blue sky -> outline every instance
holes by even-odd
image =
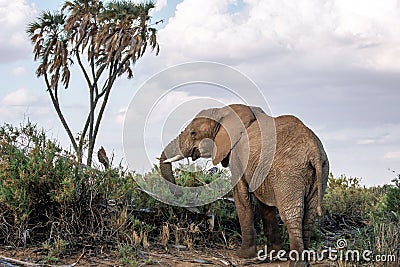
[[[153,14],[155,20],[164,19],[158,34],[161,51],[159,56],[149,53],[136,64],[134,80],[122,78],[118,81],[106,112],[97,146],[104,146],[109,153],[114,152],[116,160],[124,158],[122,139],[123,125],[125,113],[135,93],[143,82],[156,73],[168,67],[190,61],[214,61],[232,66],[250,77],[259,87],[267,99],[273,115],[293,114],[299,117],[321,138],[329,157],[333,174],[362,177],[362,183],[369,185],[388,183],[393,176],[389,168],[400,172],[400,60],[400,7],[397,0],[325,0],[276,1],[272,0],[190,0],[178,1],[162,0],[157,3],[157,7]],[[28,118],[47,130],[50,136],[58,139],[67,148],[68,140],[46,94],[43,82],[34,75],[36,65],[31,54],[32,48],[25,34],[26,25],[45,9],[53,10],[61,6],[64,1],[30,0],[0,1],[0,20],[2,27],[0,34],[0,123],[6,122],[18,124]],[[76,134],[81,128],[83,114],[87,111],[85,86],[77,72],[68,90],[62,92],[63,108]],[[195,91],[179,90],[171,96],[172,100],[191,101],[200,95]],[[132,167],[139,171],[145,171],[148,166],[142,154],[137,156]],[[177,121],[188,121],[198,110],[181,115]],[[158,155],[159,145],[154,144],[149,155],[153,160]],[[167,101],[165,109],[174,109],[174,101]],[[220,94],[219,100],[232,101]],[[177,133],[172,131],[167,134],[171,136]],[[177,124],[173,129],[182,127]]]

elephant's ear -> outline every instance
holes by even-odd
[[[228,134],[227,130],[222,126],[220,126],[219,130],[214,140],[215,145],[214,150],[214,154],[213,159],[212,161],[214,165],[216,165],[221,162],[224,158],[226,158],[229,153],[231,149],[231,141]]]
[[[239,104],[235,104],[225,107],[221,108],[216,111],[216,119],[220,126],[218,131],[214,138],[215,148],[214,147],[213,164],[215,165],[219,163],[228,156],[232,149],[238,142],[242,136],[246,132],[246,128],[256,119],[251,109],[247,106]]]

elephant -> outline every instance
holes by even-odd
[[[274,117],[267,115],[261,108],[249,106],[242,104],[233,104],[219,108],[201,110],[183,131],[164,148],[159,159],[160,171],[163,178],[175,184],[171,163],[189,157],[195,160],[201,157],[206,158],[211,158],[214,165],[221,163],[223,167],[229,167],[231,171],[233,187],[233,194],[240,225],[242,240],[241,246],[237,253],[240,258],[253,258],[257,256],[256,239],[256,234],[254,226],[254,212],[252,208],[251,193],[255,196],[259,204],[264,233],[267,238],[267,247],[277,251],[281,248],[281,239],[276,214],[277,210],[288,230],[290,246],[290,251],[295,250],[301,255],[304,250],[309,248],[311,229],[317,215],[322,216],[322,200],[326,189],[329,172],[329,162],[320,139],[295,116],[289,115]],[[309,266],[306,260],[291,261],[291,266]]]

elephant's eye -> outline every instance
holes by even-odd
[[[190,130],[190,134],[193,138],[196,134],[196,132],[192,130],[191,132]]]

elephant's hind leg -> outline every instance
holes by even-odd
[[[288,231],[290,244],[290,253],[293,258],[293,251],[297,251],[298,256],[296,261],[290,261],[290,267],[297,266],[309,266],[308,262],[302,260],[302,255],[304,250],[303,235],[303,227],[304,205],[304,196],[301,194],[294,194],[288,192],[280,195],[283,197],[279,199],[278,204],[278,208],[280,215],[286,226]]]
[[[310,242],[311,238],[312,228],[315,222],[317,205],[317,194],[315,191],[315,194],[308,200],[306,200],[305,207],[303,225],[303,232],[304,248],[309,250],[310,246]]]
[[[265,236],[267,237],[267,242],[268,254],[271,250],[275,250],[275,252],[277,252],[282,249],[282,245],[280,229],[276,215],[277,215],[277,211],[276,207],[265,205],[264,203],[260,202],[259,201],[259,206],[263,224],[263,228]]]
[[[287,194],[283,200],[278,202],[278,207],[279,213],[288,230],[290,245],[290,249],[298,251],[300,254],[304,250],[303,237],[303,226],[304,204],[304,198],[301,196],[296,196]]]

